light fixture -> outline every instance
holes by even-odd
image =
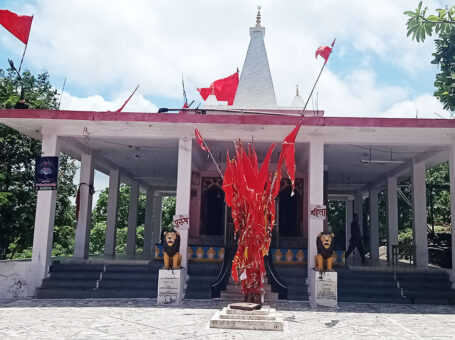
[[[364,159],[360,161],[361,163],[366,165],[373,164],[383,165],[394,164],[403,164],[404,162],[405,161],[395,160],[393,158],[392,150],[391,148],[390,155],[390,160],[378,160],[372,159],[372,149],[370,145],[370,155],[369,159]]]

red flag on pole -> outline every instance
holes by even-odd
[[[294,190],[295,182],[295,143],[296,137],[300,128],[301,123],[300,119],[295,127],[289,135],[285,137],[282,145],[282,149],[279,160],[277,169],[280,173],[283,160],[285,161],[286,166],[288,175],[291,181],[292,186],[292,190]]]
[[[133,96],[139,87],[139,83],[133,92],[121,107],[121,108],[116,111],[117,112],[121,112],[126,105]]]
[[[7,10],[0,10],[0,24],[8,30],[12,34],[18,39],[26,45],[27,45],[32,24],[33,16],[18,15],[14,13]]]
[[[211,94],[213,90],[216,97],[218,101],[227,101],[229,105],[233,105],[233,103],[238,85],[239,81],[239,76],[237,72],[227,77],[215,81],[207,88],[199,88],[197,89],[204,100]]]
[[[336,39],[334,39],[331,46],[321,46],[316,50],[315,57],[316,58],[317,58],[319,54],[325,60],[324,64],[327,63],[329,57],[331,53]]]
[[[205,151],[208,151],[207,147],[203,144],[205,144],[203,139],[200,133],[196,127],[195,132],[196,140],[201,148],[202,149]]]

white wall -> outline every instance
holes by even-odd
[[[35,275],[33,271],[32,261],[0,261],[0,298],[4,299],[34,297],[35,289],[37,285],[34,279]]]

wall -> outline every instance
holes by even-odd
[[[38,284],[34,280],[33,266],[31,261],[0,261],[0,298],[8,299],[11,298],[21,298],[34,297],[35,289]]]

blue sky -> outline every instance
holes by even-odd
[[[182,104],[181,74],[184,73],[188,96],[197,103],[202,102],[195,87],[207,87],[213,80],[232,74],[238,67],[241,71],[249,40],[248,27],[255,25],[256,1],[223,1],[106,1],[44,0],[38,1],[0,0],[0,8],[27,15],[35,14],[28,51],[23,65],[34,73],[49,71],[52,85],[59,89],[67,76],[67,84],[62,102],[62,109],[99,110],[117,109],[139,83],[139,91],[126,108],[126,111],[154,111],[159,107],[178,107]],[[319,105],[330,116],[414,117],[417,109],[420,117],[437,118],[433,111],[449,116],[432,96],[436,67],[430,63],[434,45],[432,38],[421,44],[407,38],[404,11],[414,9],[419,1],[338,1],[334,0],[310,1],[286,1],[286,7],[269,0],[262,2],[262,23],[266,28],[265,40],[278,103],[282,106],[290,105],[298,83],[302,96],[306,97],[322,64],[322,60],[315,60],[314,53],[318,46],[330,44],[333,38],[337,38],[335,49],[317,88]],[[18,63],[24,46],[3,28],[0,32],[0,68],[7,68],[7,57]],[[431,11],[444,5],[441,1],[426,1]]]

